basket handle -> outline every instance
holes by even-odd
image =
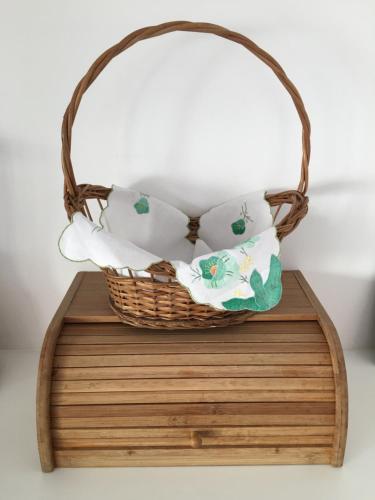
[[[98,57],[78,84],[64,115],[62,127],[62,164],[64,176],[64,189],[65,197],[74,198],[79,197],[79,188],[76,183],[71,158],[71,147],[72,127],[83,95],[98,76],[112,59],[139,41],[176,31],[183,31],[209,33],[222,37],[242,45],[270,67],[292,98],[302,125],[302,155],[300,177],[297,193],[304,196],[308,186],[308,168],[310,156],[310,122],[301,97],[298,91],[277,61],[248,38],[242,35],[215,24],[183,21],[175,21],[139,29],[128,35],[117,44],[105,51],[102,55]]]

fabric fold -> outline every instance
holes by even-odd
[[[239,310],[247,309],[256,310],[266,310],[277,304],[281,297],[281,269],[279,258],[279,241],[276,235],[276,229],[272,227],[232,248],[225,249],[195,258],[190,264],[179,261],[171,261],[176,271],[176,277],[179,282],[188,289],[193,300],[198,303],[207,304],[218,309]],[[272,266],[272,289],[276,288],[272,298],[266,298],[270,285],[264,291],[261,284],[266,283],[270,275]],[[233,299],[238,299],[234,302],[228,302]],[[256,281],[257,287],[253,288]]]
[[[128,276],[129,268],[138,276],[149,276],[146,270],[153,264],[165,260],[171,262],[176,272],[176,280],[187,289],[195,302],[208,305],[221,310],[247,310],[262,311],[275,306],[281,298],[281,266],[279,258],[280,247],[270,208],[262,192],[249,193],[212,208],[201,216],[197,240],[194,244],[187,240],[189,217],[176,208],[147,194],[114,186],[108,198],[108,205],[101,213],[99,226],[79,212],[74,214],[71,222],[64,230],[59,241],[59,248],[64,257],[74,261],[90,261],[102,268],[107,267],[114,269],[121,275]]]

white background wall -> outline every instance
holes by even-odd
[[[336,324],[345,347],[363,346],[375,343],[375,154],[374,145],[375,65],[375,2],[371,0],[262,0],[182,0],[127,0],[1,1],[0,32],[0,176],[3,213],[1,228],[1,333],[0,347],[39,347],[50,318],[76,272],[92,266],[65,261],[58,252],[57,239],[66,222],[62,199],[63,180],[60,165],[60,122],[74,87],[91,63],[101,52],[138,27],[178,19],[214,22],[247,35],[277,58],[302,94],[312,122],[312,144],[310,212],[298,229],[282,245],[284,267],[302,269]],[[73,157],[79,182],[133,186],[161,197],[192,215],[239,194],[259,188],[294,188],[299,181],[300,127],[291,100],[268,68],[239,46],[213,36],[177,33],[138,44],[112,63],[85,96],[74,131]]]

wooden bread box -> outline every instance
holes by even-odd
[[[238,326],[176,332],[135,328],[122,324],[110,309],[102,272],[78,272],[47,331],[40,358],[37,393],[37,425],[39,452],[43,472],[51,471],[56,467],[292,464],[320,464],[343,465],[347,426],[347,386],[344,360],[340,342],[333,324],[299,271],[285,271],[283,275],[283,297],[279,306],[267,312],[254,315],[248,323]]]

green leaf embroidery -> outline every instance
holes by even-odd
[[[240,215],[240,219],[239,219],[231,224],[232,232],[236,235],[241,235],[245,232],[247,223],[250,222],[254,222],[248,214],[247,204],[246,202],[242,205]]]
[[[147,197],[144,195],[142,195],[137,202],[133,205],[135,209],[138,214],[145,214],[149,213],[149,203]]]
[[[231,224],[232,232],[236,235],[240,235],[244,233],[246,228],[246,224],[244,219],[240,219]]]
[[[281,264],[279,259],[273,254],[270,261],[270,269],[267,281],[263,284],[262,278],[260,274],[257,270],[253,271],[250,277],[250,284],[255,293],[254,296],[246,299],[236,298],[223,302],[224,309],[235,311],[243,310],[264,311],[268,310],[277,305],[281,298],[282,291],[281,276]]]

